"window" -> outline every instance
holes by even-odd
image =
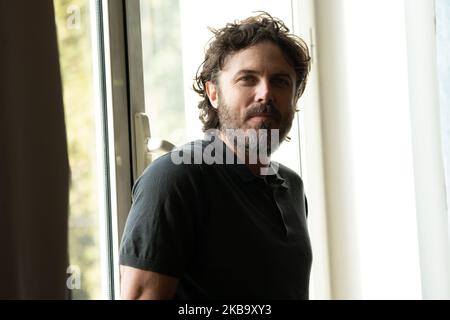
[[[98,9],[96,1],[82,0],[54,0],[63,86],[65,113],[71,175],[69,217],[69,257],[70,265],[67,270],[68,276],[67,286],[71,291],[71,299],[104,299],[110,297],[110,279],[108,253],[107,221],[109,214],[107,199],[108,190],[106,164],[106,149],[101,87],[102,71],[99,63],[100,59],[98,36],[99,30],[96,22]]]
[[[192,90],[193,80],[198,68],[203,61],[207,43],[213,35],[207,28],[221,28],[228,22],[245,18],[252,15],[257,11],[266,11],[275,17],[282,19],[291,31],[302,37],[305,41],[310,42],[312,8],[314,4],[310,1],[272,1],[262,0],[242,1],[238,0],[222,1],[199,0],[193,1],[169,0],[139,0],[139,10],[140,18],[140,33],[134,32],[128,40],[128,47],[132,48],[134,57],[131,61],[131,79],[144,79],[142,97],[143,101],[136,100],[136,89],[140,85],[132,86],[131,114],[144,113],[148,115],[151,137],[160,140],[166,140],[178,146],[192,140],[199,139],[203,136],[198,108],[199,96]],[[326,249],[322,206],[319,195],[312,195],[318,188],[316,181],[321,178],[317,175],[310,179],[312,187],[310,206],[315,212],[314,223],[319,223],[323,226],[311,228],[311,237],[316,250],[311,281],[311,298],[328,298],[328,271],[324,257]],[[302,111],[295,119],[290,133],[291,141],[283,143],[273,156],[273,160],[281,162],[300,174],[303,171],[300,152],[302,115]],[[299,101],[300,109],[317,109],[317,104],[314,95],[307,96],[313,86],[314,78],[309,83],[305,94]],[[142,47],[142,67],[135,67],[139,64],[134,51]],[[317,157],[311,156],[312,151],[309,156],[311,162],[310,167],[314,168]],[[129,18],[131,24],[137,23],[135,18]],[[303,177],[308,192],[308,189],[305,172]],[[140,34],[140,38],[133,40],[135,34]],[[311,111],[310,119],[315,112]],[[135,179],[139,172],[135,172]]]
[[[192,89],[193,79],[199,66],[203,62],[205,45],[212,35],[207,28],[224,26],[226,22],[247,17],[262,9],[281,19],[293,30],[293,4],[298,1],[246,1],[234,0],[225,2],[211,1],[149,0],[129,1],[73,0],[54,0],[55,6],[69,150],[69,158],[72,176],[70,194],[69,238],[70,265],[68,269],[68,283],[73,299],[115,299],[118,295],[118,246],[131,203],[131,182],[141,173],[137,171],[137,144],[135,115],[141,113],[148,114],[151,136],[179,145],[203,136],[197,105],[200,99]],[[283,144],[274,157],[300,173],[300,158],[299,123],[298,119],[294,122],[290,144]]]

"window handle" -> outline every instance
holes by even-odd
[[[168,141],[155,138],[149,138],[147,142],[147,151],[151,153],[162,152],[168,152],[172,151],[175,147],[175,145]]]
[[[134,117],[135,140],[136,170],[136,177],[141,175],[144,170],[152,161],[156,153],[169,152],[175,148],[175,145],[170,142],[169,141],[151,137],[148,116],[144,113],[136,113]]]

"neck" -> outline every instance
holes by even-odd
[[[269,166],[270,160],[270,155],[268,158],[267,164],[265,164],[261,163],[259,157],[257,157],[257,160],[255,164],[250,164],[248,160],[248,155],[244,152],[240,152],[239,148],[235,148],[235,147],[234,143],[230,143],[223,133],[221,132],[219,137],[236,155],[246,166],[253,174],[257,176],[261,175],[261,169]]]

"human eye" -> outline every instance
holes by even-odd
[[[282,88],[290,87],[291,85],[291,81],[285,77],[275,77],[272,81],[275,86]]]
[[[244,85],[252,85],[256,84],[257,80],[256,79],[253,75],[242,75],[238,80],[238,82]]]

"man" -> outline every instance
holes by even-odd
[[[215,37],[207,50],[205,60],[196,78],[194,89],[204,99],[200,102],[201,118],[206,132],[205,139],[188,144],[157,159],[146,170],[133,187],[133,203],[123,236],[120,253],[122,298],[132,299],[307,299],[312,255],[306,223],[307,207],[302,181],[298,175],[286,167],[269,160],[270,155],[278,146],[278,141],[286,138],[292,124],[298,99],[303,93],[311,64],[307,47],[302,40],[291,34],[281,21],[263,13],[214,31]]]

